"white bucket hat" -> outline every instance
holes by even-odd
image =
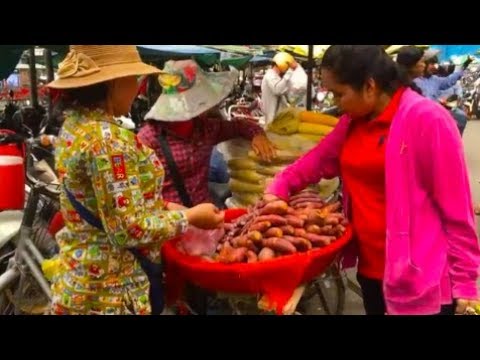
[[[184,60],[180,61],[168,61],[158,77],[160,84],[163,88],[163,92],[149,112],[145,116],[145,120],[152,120],[174,122],[190,120],[214,107],[220,103],[227,97],[232,90],[238,75],[238,71],[234,70],[227,72],[204,72],[194,60]]]

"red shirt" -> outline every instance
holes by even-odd
[[[382,280],[384,275],[385,259],[386,224],[385,168],[385,149],[392,120],[398,108],[401,97],[405,89],[401,88],[394,95],[385,110],[375,119],[368,121],[363,119],[355,120],[353,122],[340,156],[340,162],[342,177],[351,199],[352,224],[357,237],[359,248],[359,263],[358,270],[360,274],[368,278]]]

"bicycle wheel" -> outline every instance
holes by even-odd
[[[21,275],[14,292],[12,301],[15,307],[15,313],[25,315],[41,315],[46,313],[50,307],[50,299],[46,296],[41,287],[32,275],[28,272]]]
[[[297,311],[303,315],[340,315],[343,313],[345,305],[345,296],[346,288],[342,277],[337,265],[334,265],[329,268],[325,274],[315,279],[308,285],[304,295],[299,304]]]
[[[0,315],[14,315],[15,313],[15,307],[12,301],[13,295],[10,290],[11,289],[7,289],[0,293]]]

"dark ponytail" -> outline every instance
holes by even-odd
[[[349,85],[356,90],[360,90],[369,78],[373,78],[380,89],[390,95],[393,95],[398,88],[402,86],[411,86],[409,78],[386,53],[382,46],[376,45],[333,45],[326,51],[322,61],[321,68],[327,69],[333,72],[338,82]]]
[[[421,95],[423,94],[421,89],[416,85],[412,78],[410,74],[410,70],[424,57],[424,50],[414,46],[404,46],[399,52],[397,56],[397,65],[399,69],[400,76],[402,77],[403,81],[407,83],[410,88],[415,91]]]

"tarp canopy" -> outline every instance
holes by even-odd
[[[206,47],[228,53],[246,55],[263,55],[265,50],[262,46],[246,45],[205,45]]]
[[[239,70],[243,69],[249,65],[250,61],[250,60],[254,57],[250,55],[248,56],[242,56],[226,58],[221,60],[222,67],[223,66],[232,66],[237,69]]]
[[[204,47],[193,45],[137,45],[140,54],[144,60],[153,62],[170,60],[171,59],[177,60],[182,59],[193,58],[202,65],[210,67],[212,66],[220,60],[220,51]]]
[[[31,45],[0,45],[0,79],[5,79],[9,77],[14,71],[24,51],[28,49]],[[40,45],[37,47],[47,48],[53,51],[54,53],[53,61],[55,66],[64,57],[68,51],[68,45]],[[37,57],[36,62],[38,63],[42,63],[43,59]]]
[[[272,60],[272,58],[264,56],[254,56],[250,61],[250,63],[258,64],[265,63],[270,63]]]
[[[143,59],[153,62],[164,61],[171,59],[182,59],[194,57],[201,65],[210,67],[219,61],[220,57],[220,51],[204,47],[192,45],[137,45],[139,52]],[[0,79],[4,79],[14,72],[16,66],[20,60],[22,53],[33,45],[0,45]],[[55,53],[53,59],[54,67],[63,59],[68,51],[69,45],[37,45],[41,48],[47,48],[51,50]],[[37,59],[37,62],[42,62],[44,59]]]
[[[291,52],[296,55],[304,57],[308,57],[308,45],[280,45],[277,50],[283,51],[287,51]],[[316,59],[320,59],[322,58],[325,51],[327,50],[330,45],[314,45],[314,51],[313,58]]]

